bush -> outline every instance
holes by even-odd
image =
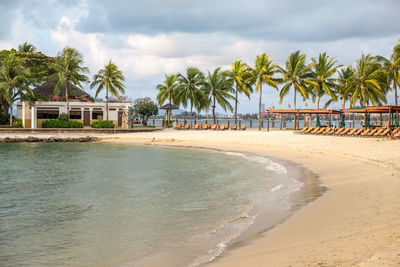
[[[61,113],[58,117],[58,120],[61,121],[68,122],[69,120],[69,115],[65,113]]]
[[[91,125],[92,128],[114,128],[114,124],[113,121],[95,121],[97,122],[93,122]]]
[[[17,119],[13,120],[13,127],[20,128],[24,127],[23,126],[22,121],[21,119]]]
[[[83,124],[81,122],[73,121],[54,120],[44,120],[42,124],[42,128],[83,128]]]
[[[0,114],[0,125],[9,125],[9,116],[2,114]]]

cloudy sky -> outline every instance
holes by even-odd
[[[187,66],[197,66],[203,71],[212,70],[217,66],[228,67],[234,60],[242,59],[252,66],[257,54],[264,52],[271,55],[279,64],[283,65],[288,55],[293,51],[300,50],[307,55],[308,60],[325,51],[344,65],[352,64],[363,53],[379,54],[388,57],[400,37],[400,0],[340,0],[332,1],[310,0],[283,0],[279,1],[265,0],[204,0],[200,1],[182,0],[116,0],[112,1],[92,0],[0,0],[0,15],[2,19],[0,26],[0,49],[10,49],[26,41],[32,43],[43,53],[53,56],[66,45],[78,48],[84,55],[85,63],[89,68],[92,76],[111,59],[122,69],[126,77],[127,95],[133,98],[148,96],[155,98],[157,92],[155,86],[163,80],[164,73],[174,73],[183,72]],[[278,93],[273,88],[266,88],[262,98],[265,105],[285,108],[294,100],[290,94],[280,106]],[[244,97],[240,97],[239,113],[256,112],[258,108],[256,95],[249,101]],[[298,105],[305,105],[300,100]],[[308,101],[309,106],[315,105]]]

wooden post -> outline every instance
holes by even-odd
[[[382,128],[383,124],[383,115],[384,114],[380,113],[380,125]]]
[[[241,126],[241,120],[239,120],[239,127],[238,127],[240,130]]]
[[[250,118],[250,128],[252,128],[252,120]]]
[[[205,124],[209,124],[207,122],[207,118],[205,121]]]
[[[365,114],[364,119],[364,129],[366,127],[367,115],[367,111],[365,111],[365,112],[364,116]]]
[[[195,118],[194,120],[194,124],[196,125],[197,124],[197,120]]]
[[[269,112],[267,112],[267,131],[269,131],[269,123],[270,119],[269,116]]]
[[[389,107],[389,125],[388,123],[389,128],[390,128],[392,121],[392,116],[391,107]]]
[[[272,128],[275,128],[275,120],[272,120]]]
[[[230,121],[228,119],[228,129],[230,125]]]
[[[332,125],[332,113],[330,110],[329,119],[329,127],[333,126]]]
[[[152,122],[153,122],[153,126],[155,126],[155,119],[153,119]]]
[[[282,130],[282,114],[280,114],[280,130]]]

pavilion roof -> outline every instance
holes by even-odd
[[[323,110],[302,109],[298,109],[294,110],[293,109],[289,110],[279,110],[269,109],[265,112],[280,114],[341,114],[341,111],[335,110],[327,110],[321,109]],[[264,113],[261,115],[265,115],[268,113]]]
[[[373,107],[368,107],[357,109],[343,109],[342,112],[345,113],[383,113],[396,112],[400,112],[400,106],[371,106]]]
[[[166,104],[159,108],[162,109],[166,109],[164,110],[173,109],[177,109],[179,108],[172,104],[167,103],[169,104]]]

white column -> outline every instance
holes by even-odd
[[[36,122],[37,118],[36,117],[36,109],[33,105],[31,108],[31,128],[33,128],[33,129],[37,127]]]
[[[23,100],[22,103],[22,127],[25,128],[25,121],[26,113],[25,115],[26,109],[25,109],[26,107],[25,103]]]

